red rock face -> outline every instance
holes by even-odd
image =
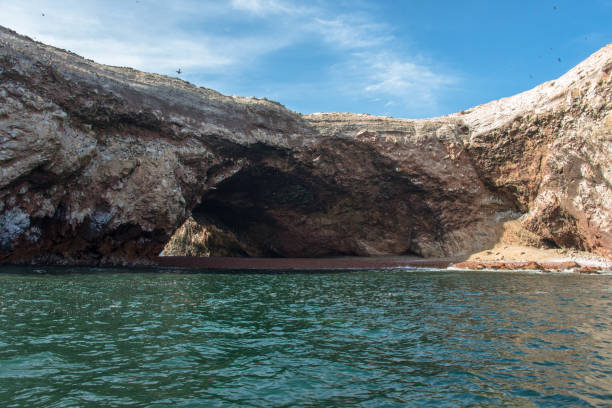
[[[229,97],[171,78],[102,65],[32,41],[0,27],[0,263],[134,264],[151,262],[190,214],[201,224],[214,226],[219,253],[253,256],[414,255],[429,257],[461,256],[491,247],[500,238],[503,222],[521,217],[523,227],[536,234],[544,244],[585,249],[612,257],[612,170],[610,163],[612,46],[606,47],[554,83],[544,84],[529,92],[437,119],[411,120],[348,114],[298,115],[273,102],[249,98]]]

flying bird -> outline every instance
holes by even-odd
[[[561,62],[561,58],[557,58],[557,61],[560,62]]]

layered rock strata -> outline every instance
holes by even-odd
[[[317,257],[339,255],[371,256],[408,254],[429,257],[461,256],[492,247],[504,234],[504,222],[519,222],[530,244],[577,248],[612,257],[612,45],[607,46],[557,80],[545,83],[527,92],[444,117],[415,120],[352,114],[301,115],[265,99],[231,97],[173,78],[102,65],[0,28],[0,263],[131,264],[151,262],[190,215],[207,230],[206,239],[216,243],[209,255]]]

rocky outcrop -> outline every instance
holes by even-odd
[[[240,257],[247,256],[247,252],[242,249],[243,245],[234,232],[228,229],[220,228],[213,224],[206,222],[198,222],[193,217],[189,217],[173,235],[169,242],[165,246],[162,255],[167,256],[210,257]]]
[[[411,254],[428,257],[459,256],[489,248],[502,238],[504,222],[519,220],[527,235],[544,245],[576,248],[612,256],[612,144],[612,45],[605,47],[557,81],[546,83],[524,93],[441,118],[412,120],[352,114],[300,115],[268,100],[226,96],[176,79],[123,68],[104,66],[0,28],[0,263],[146,263],[154,259],[189,216],[206,229],[206,240],[215,243],[210,255],[277,256],[382,255]]]
[[[611,271],[611,265],[607,263],[595,266],[584,265],[571,261],[542,262],[528,261],[465,261],[448,266],[453,269],[466,270],[479,270],[524,271],[540,271],[544,273],[559,272],[571,272],[581,274],[592,274],[597,275],[602,273]]]

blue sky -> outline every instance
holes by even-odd
[[[354,112],[412,118],[437,116],[454,112],[529,89],[542,82],[556,78],[612,40],[612,0],[452,1],[384,1],[362,0],[345,1],[247,0],[208,1],[183,0],[29,1],[0,0],[0,24],[43,42],[73,51],[98,62],[176,76],[175,69],[182,68],[181,78],[226,94],[270,98],[298,112]]]

